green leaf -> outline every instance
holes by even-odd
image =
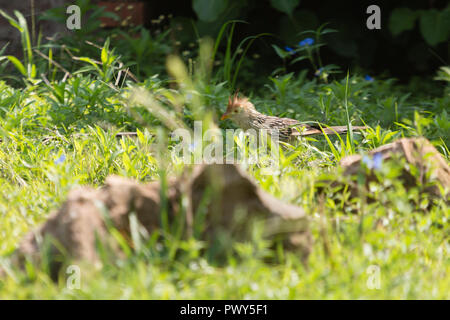
[[[450,82],[450,67],[448,67],[442,66],[438,72],[436,77],[434,77],[434,80],[439,80],[446,81]]]
[[[389,22],[389,28],[394,37],[405,31],[410,30],[414,28],[415,21],[417,17],[417,13],[412,10],[408,8],[397,8],[392,11]]]
[[[12,56],[6,56],[6,60],[7,59],[14,64],[13,65],[19,70],[19,71],[22,75],[27,76],[27,72],[25,67],[24,66],[16,57]]]
[[[101,61],[103,65],[106,65],[108,61],[108,50],[105,43],[105,47],[104,45],[101,51]]]
[[[19,30],[19,32],[21,32],[23,31],[16,20],[12,17],[8,15],[5,11],[1,10],[0,11],[0,15],[1,15],[6,19],[7,19],[10,24],[15,28]]]
[[[95,62],[96,61],[94,61],[88,57],[79,57],[78,59],[81,61],[87,62],[88,63],[94,67],[100,74],[103,74],[101,70]]]
[[[292,60],[290,64],[294,64],[295,63],[303,60],[308,59],[308,56],[302,56],[298,57],[293,60]]]
[[[434,46],[438,44],[447,40],[448,38],[450,27],[450,9],[447,9],[441,12],[437,10],[433,9],[426,11],[422,11],[420,18],[420,28],[422,35],[426,41],[429,45]]]
[[[334,33],[338,32],[338,30],[329,28],[327,28],[320,32],[320,35],[324,35],[330,33]]]
[[[193,0],[193,8],[197,15],[200,20],[207,22],[212,22],[218,19],[220,15],[224,12],[228,5],[228,0]]]
[[[37,73],[36,66],[35,64],[28,64],[28,67],[30,71],[29,72],[29,76],[32,80],[33,79],[35,78]]]
[[[394,132],[390,132],[385,135],[382,141],[382,144],[386,144],[392,137],[398,133],[398,131],[392,131]]]
[[[296,6],[297,7],[299,4],[300,0],[271,0],[271,5],[276,9],[287,14],[287,15],[291,16]]]
[[[277,46],[273,44],[272,45],[272,46],[277,54],[280,58],[285,59],[289,54],[289,53],[283,50]]]
[[[324,132],[321,124],[319,122],[318,124],[320,128],[322,132],[323,131],[324,136],[327,142],[329,147],[330,147],[331,151],[335,157],[336,161],[339,161],[341,158],[341,156],[339,152],[338,152],[326,133],[327,132]]]
[[[33,59],[32,54],[32,48],[31,43],[30,36],[28,31],[27,22],[23,15],[18,11],[15,10],[14,13],[18,19],[19,20],[17,20],[20,26],[22,31],[21,30],[22,43],[23,47],[26,52],[28,60],[27,61],[28,63],[32,63]]]

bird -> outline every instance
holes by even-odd
[[[229,119],[234,122],[237,126],[244,130],[252,129],[259,130],[266,129],[270,135],[277,132],[280,139],[286,141],[291,141],[299,137],[304,136],[330,134],[342,134],[347,132],[348,130],[347,126],[334,126],[322,128],[318,123],[306,124],[294,119],[288,118],[282,118],[274,116],[269,116],[258,112],[253,104],[245,97],[239,97],[237,92],[234,95],[229,97],[226,112],[221,116],[221,120]],[[353,130],[361,131],[368,128],[365,126],[352,126]]]

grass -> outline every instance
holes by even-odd
[[[347,192],[327,188],[323,202],[315,192],[321,178],[340,179],[335,167],[340,158],[353,153],[363,153],[403,136],[426,136],[449,161],[450,121],[447,114],[450,101],[449,87],[437,82],[423,84],[422,91],[398,85],[392,78],[369,81],[350,71],[347,77],[324,81],[318,78],[308,79],[305,73],[271,75],[264,87],[245,90],[259,110],[265,113],[290,117],[305,121],[317,120],[328,125],[359,125],[365,123],[371,127],[364,134],[351,137],[306,139],[281,151],[280,172],[272,176],[263,175],[257,164],[246,168],[262,188],[283,200],[303,207],[310,217],[314,246],[308,264],[303,266],[299,257],[279,247],[274,251],[256,228],[252,240],[232,243],[225,262],[212,259],[201,250],[206,246],[198,237],[169,241],[160,234],[151,236],[125,259],[105,259],[101,269],[81,265],[81,289],[69,289],[67,285],[68,274],[61,274],[58,282],[53,282],[42,267],[30,266],[24,271],[11,269],[8,277],[0,279],[0,299],[344,299],[450,299],[450,277],[448,208],[443,200],[431,200],[420,187],[408,191],[397,181],[398,166],[385,164],[379,174],[382,182],[370,185],[370,192],[376,202],[366,204],[365,199],[350,199]],[[101,186],[108,174],[117,174],[146,182],[180,172],[184,165],[172,154],[173,143],[166,140],[168,124],[144,103],[136,104],[130,101],[134,86],[145,88],[169,117],[191,128],[194,120],[202,120],[213,126],[214,120],[223,129],[231,127],[231,123],[217,121],[238,78],[230,73],[231,64],[242,61],[232,56],[227,43],[228,67],[205,70],[211,66],[200,59],[191,69],[172,56],[168,67],[171,77],[154,76],[134,82],[123,75],[126,69],[121,67],[121,54],[112,50],[107,40],[95,56],[72,61],[79,70],[63,80],[64,72],[49,64],[48,60],[34,57],[36,69],[57,75],[46,81],[22,73],[20,85],[0,81],[0,255],[4,266],[8,265],[8,255],[16,248],[22,236],[44,221],[51,211],[59,207],[69,191],[79,185]],[[114,135],[120,130],[138,130],[138,137],[118,139]],[[380,289],[370,289],[371,270],[379,270]],[[442,88],[436,92],[427,89],[438,85]],[[218,43],[204,42],[215,50]],[[276,257],[275,262],[267,262],[267,257]],[[209,56],[206,48],[200,55]],[[118,73],[122,70],[122,78],[117,81]]]

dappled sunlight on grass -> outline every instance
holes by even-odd
[[[323,185],[323,181],[339,182],[345,179],[337,167],[339,160],[350,154],[363,154],[400,137],[425,136],[449,163],[450,121],[448,117],[450,98],[448,85],[443,95],[430,97],[397,85],[393,79],[366,78],[350,71],[346,77],[334,77],[331,67],[327,77],[308,79],[305,72],[271,75],[263,88],[249,88],[244,91],[261,113],[293,118],[303,122],[317,121],[325,125],[368,125],[360,134],[301,138],[297,143],[280,145],[279,169],[272,175],[263,174],[261,163],[246,164],[246,170],[262,188],[283,201],[302,206],[310,218],[314,247],[306,266],[298,256],[279,245],[272,248],[256,229],[251,240],[232,243],[224,264],[203,254],[204,243],[195,237],[163,242],[158,234],[150,235],[142,249],[126,258],[103,262],[101,270],[82,265],[82,284],[79,290],[67,290],[64,273],[55,284],[39,266],[30,266],[22,271],[7,267],[9,277],[0,280],[0,299],[37,299],[57,298],[80,299],[335,299],[341,298],[360,299],[449,299],[450,273],[448,220],[449,212],[445,199],[430,199],[421,186],[408,190],[397,180],[399,170],[404,168],[416,174],[417,170],[404,163],[383,166],[378,173],[380,181],[367,186],[373,201],[369,202],[363,192],[351,198],[349,191]],[[85,63],[80,72],[43,80],[35,74],[21,74],[23,85],[19,89],[0,79],[0,251],[2,265],[8,266],[8,255],[15,249],[24,235],[41,223],[62,203],[71,189],[86,185],[101,187],[108,175],[115,174],[146,182],[181,173],[185,166],[174,150],[176,145],[169,133],[181,127],[192,133],[194,121],[203,121],[203,130],[214,129],[222,132],[235,126],[227,121],[218,121],[237,85],[241,58],[231,55],[231,42],[227,45],[228,58],[226,65],[215,69],[213,62],[219,40],[202,39],[198,48],[199,58],[186,64],[178,56],[170,55],[165,62],[169,77],[155,75],[146,79],[132,80],[107,39],[95,57],[80,59]],[[368,288],[369,269],[373,265],[380,271],[380,289]],[[439,74],[439,80],[449,81],[444,67]],[[254,39],[249,38],[238,46],[246,49]],[[132,136],[117,137],[122,131],[133,132]]]

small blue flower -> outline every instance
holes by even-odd
[[[320,69],[316,70],[315,74],[314,74],[316,77],[321,75],[321,74],[323,70],[323,68],[318,68]]]
[[[66,157],[63,153],[60,157],[55,160],[54,159],[54,164],[58,165],[62,163],[66,160]]]
[[[372,161],[369,156],[365,155],[364,154],[362,161],[362,162],[368,166],[368,167],[372,165]]]
[[[288,52],[293,52],[294,50],[294,49],[288,46],[285,46],[284,49]]]
[[[364,79],[367,81],[371,81],[370,82],[374,81],[374,78],[369,75],[365,75]]]
[[[382,166],[382,162],[383,158],[381,153],[379,152],[378,152],[374,154],[372,158],[366,155],[363,157],[362,161],[369,169],[380,170]]]
[[[373,159],[373,168],[376,170],[380,170],[382,166],[382,162],[383,158],[381,153],[379,152],[378,152],[374,154]]]
[[[299,46],[306,46],[314,44],[314,42],[315,42],[313,38],[305,38],[305,39],[299,42]]]

